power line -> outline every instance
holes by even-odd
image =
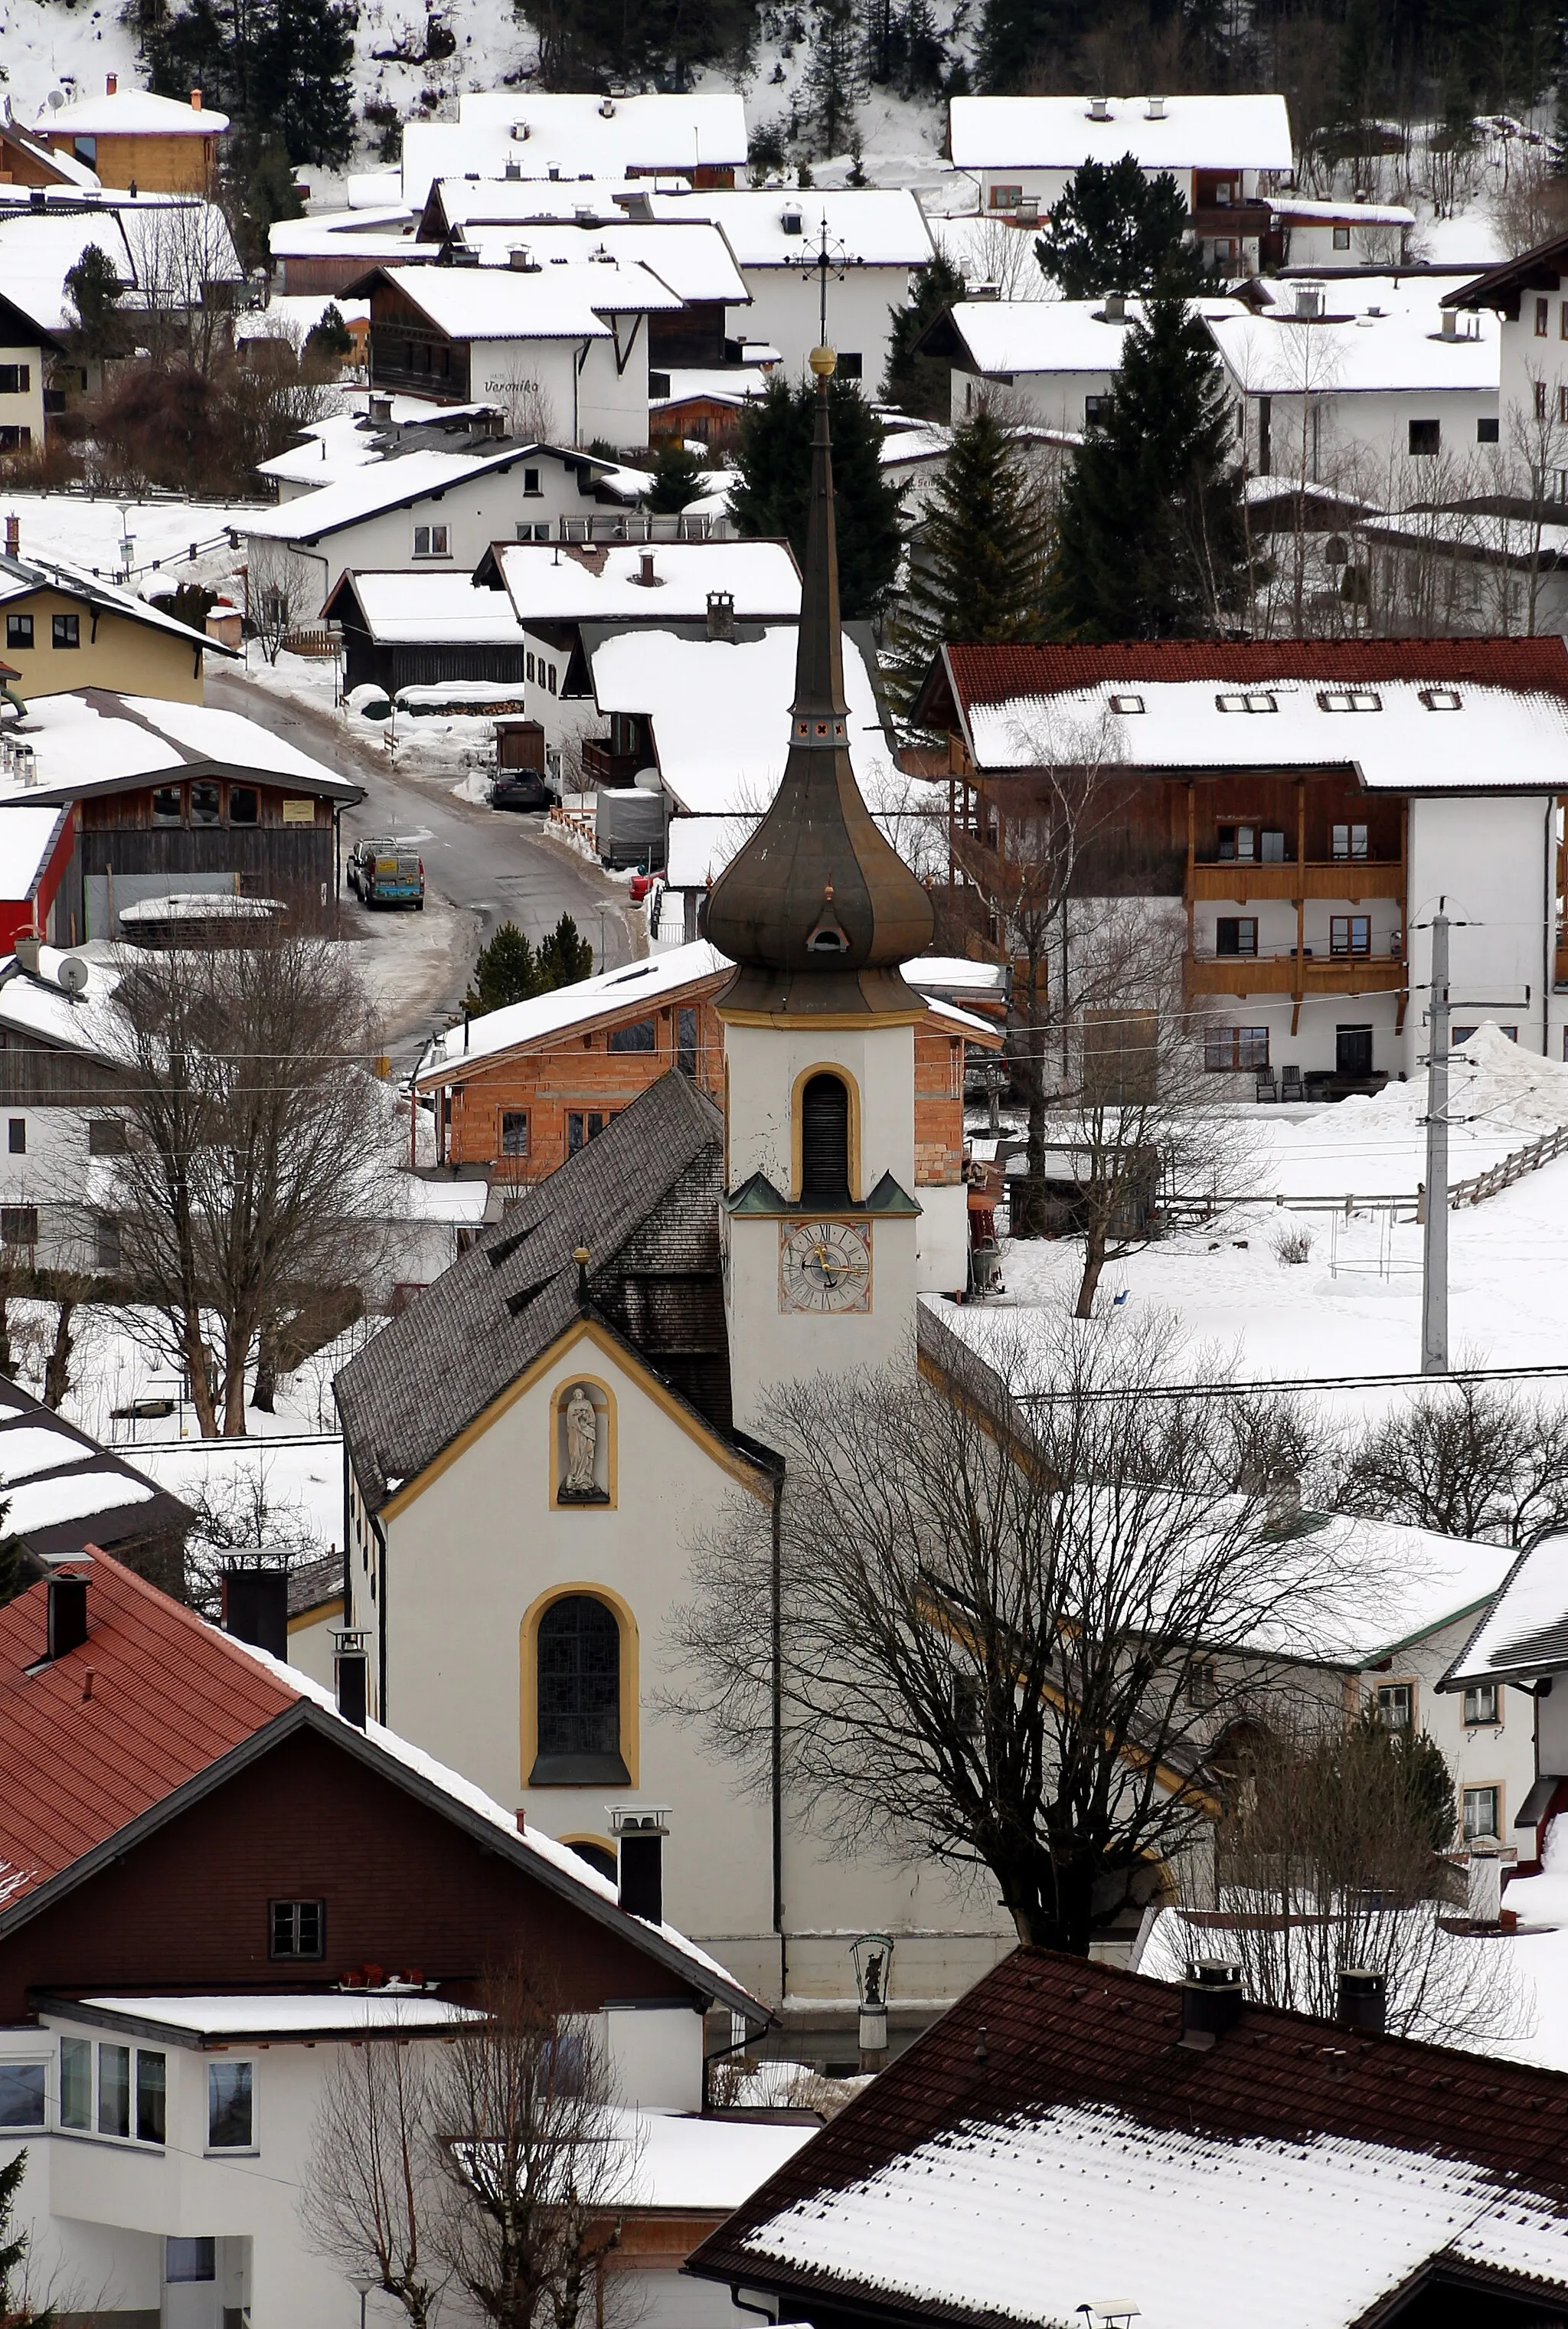
[[[1012,1392],[1016,1403],[1025,1406],[1063,1400],[1102,1400],[1131,1397],[1216,1399],[1274,1392],[1397,1387],[1429,1388],[1432,1379],[1416,1372],[1314,1378],[1283,1378],[1212,1383],[1111,1385],[1103,1388],[1075,1386],[1057,1390]],[[1568,1363],[1535,1365],[1451,1369],[1441,1380],[1448,1383],[1568,1378]],[[975,1345],[977,1355],[984,1357],[983,1346]]]

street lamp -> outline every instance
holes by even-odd
[[[358,2291],[360,2301],[360,2329],[366,2329],[366,2309],[368,2296],[371,2289],[380,2286],[379,2276],[350,2275],[351,2285]]]

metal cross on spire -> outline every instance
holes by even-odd
[[[819,345],[828,345],[827,321],[828,280],[831,273],[837,281],[842,281],[850,268],[863,265],[863,259],[850,255],[841,238],[831,237],[825,212],[820,218],[818,244],[815,250],[808,253],[802,266],[803,278],[815,272],[819,282]]]

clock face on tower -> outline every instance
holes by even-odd
[[[871,1264],[871,1225],[831,1219],[780,1224],[780,1308],[787,1312],[830,1313],[868,1312],[870,1307]]]

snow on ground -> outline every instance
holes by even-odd
[[[244,527],[255,514],[255,505],[191,502],[173,497],[134,503],[82,493],[23,493],[0,486],[0,513],[19,517],[21,546],[23,555],[46,558],[52,553],[112,579],[121,570],[121,542],[127,531],[133,542],[133,587],[145,598],[192,581],[240,599],[237,577],[244,551],[230,546],[229,529]],[[198,544],[198,558],[190,560],[191,544]]]
[[[1242,1128],[1258,1146],[1253,1182],[1264,1201],[1171,1235],[1107,1269],[1098,1303],[1103,1313],[1125,1291],[1124,1318],[1150,1304],[1177,1313],[1194,1341],[1234,1352],[1242,1375],[1287,1379],[1414,1371],[1419,1367],[1422,1230],[1413,1221],[1370,1211],[1295,1210],[1289,1200],[1401,1193],[1412,1197],[1424,1173],[1424,1085],[1394,1085],[1372,1099],[1349,1100],[1314,1113],[1246,1109]],[[1562,1361],[1563,1222],[1568,1208],[1568,1159],[1555,1160],[1495,1197],[1450,1214],[1450,1341],[1454,1360],[1500,1365],[1556,1364]],[[1470,1119],[1451,1134],[1451,1177],[1456,1181],[1568,1120],[1568,1070],[1484,1029],[1464,1048],[1468,1064],[1451,1076],[1451,1112]],[[941,1313],[978,1345],[1030,1315],[1043,1331],[1041,1306],[1072,1302],[1083,1259],[1079,1241],[1015,1241],[1003,1252],[1007,1305]],[[1282,1232],[1302,1229],[1311,1237],[1307,1262],[1286,1265],[1273,1249]]]
[[[252,1497],[259,1497],[277,1528],[291,1542],[308,1532],[325,1551],[341,1551],[343,1542],[343,1453],[341,1438],[333,1437],[272,1437],[225,1441],[146,1439],[136,1445],[118,1443],[119,1452],[168,1491],[193,1504],[204,1494],[219,1507],[233,1499],[243,1512],[252,1509]],[[167,1432],[167,1424],[141,1427],[144,1431]]]

